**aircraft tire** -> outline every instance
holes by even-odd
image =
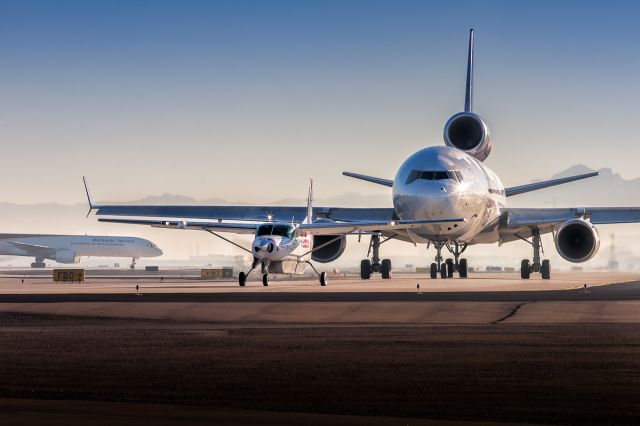
[[[467,259],[463,258],[464,259],[460,259],[459,264],[458,273],[459,271],[459,277],[462,278],[467,278],[468,276],[468,270]]]
[[[325,272],[321,272],[320,275],[319,279],[321,287],[322,286],[326,286],[327,284],[327,273]]]
[[[448,277],[447,268],[448,270],[446,262],[444,263],[442,263],[440,267],[440,278],[445,279]]]
[[[530,279],[531,271],[530,263],[528,259],[523,259],[521,262],[521,279]]]
[[[361,279],[365,280],[370,279],[372,271],[371,263],[369,259],[363,259],[361,262],[360,270],[361,274]]]
[[[242,272],[240,272],[238,276],[239,284],[239,286],[244,287],[246,283],[246,279],[247,279],[246,273]]]
[[[381,263],[380,271],[383,279],[390,279],[391,277],[392,266],[391,261],[390,259],[383,259]]]
[[[269,285],[269,275],[265,273],[264,275],[263,273],[262,283],[263,281],[263,286],[265,286],[265,287]]]
[[[549,280],[550,278],[550,260],[546,259],[542,261],[541,266],[541,274],[543,279]]]
[[[430,278],[433,279],[437,279],[438,272],[437,265],[436,263],[432,263],[430,266]]]
[[[454,274],[454,265],[453,260],[449,258],[450,259],[446,259],[447,271],[447,278],[452,278]]]

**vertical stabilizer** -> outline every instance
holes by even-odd
[[[304,223],[305,223],[309,224],[313,222],[313,178],[310,178],[309,189],[308,193],[307,206],[307,216],[305,219]]]
[[[471,112],[473,109],[473,62],[474,40],[474,30],[470,28],[469,39],[468,56],[467,73],[466,84],[465,105],[464,112]]]

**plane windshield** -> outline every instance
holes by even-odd
[[[293,238],[294,227],[289,225],[277,224],[263,224],[257,227],[256,236],[261,236],[270,235],[281,236],[289,238]]]
[[[460,183],[463,179],[462,174],[458,171],[432,171],[414,170],[410,172],[405,184],[409,184],[417,180],[445,180],[450,179]]]

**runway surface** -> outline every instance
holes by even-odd
[[[334,278],[327,287],[320,287],[315,280],[274,280],[268,288],[252,282],[242,289],[233,281],[202,281],[189,277],[90,277],[85,284],[54,284],[45,276],[0,276],[0,420],[3,424],[37,424],[46,418],[49,424],[85,424],[88,415],[94,424],[316,424],[415,424],[474,425],[501,422],[512,424],[639,424],[640,418],[640,275],[617,273],[557,273],[551,281],[522,281],[514,274],[476,274],[469,279],[431,280],[415,275],[400,275],[391,280]]]

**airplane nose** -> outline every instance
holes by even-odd
[[[262,240],[255,241],[253,245],[253,249],[254,253],[259,254],[264,254],[271,253],[273,252],[275,248],[275,244],[273,240],[269,239],[260,239]]]

